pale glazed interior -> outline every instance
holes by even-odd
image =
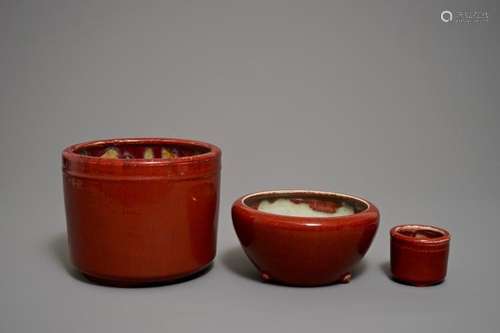
[[[369,203],[362,199],[354,197],[349,195],[331,192],[300,190],[276,190],[255,193],[245,196],[242,200],[243,204],[258,211],[270,214],[293,217],[316,218],[326,218],[346,216],[360,213],[369,209]]]
[[[280,198],[274,201],[264,200],[260,201],[257,210],[265,212],[280,215],[302,217],[330,217],[345,216],[354,214],[354,209],[346,204],[343,204],[337,208],[334,212],[329,212],[317,210],[312,208],[311,205],[305,202],[293,202],[292,200],[284,198]]]

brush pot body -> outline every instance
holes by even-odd
[[[101,282],[118,285],[138,285],[159,282],[167,282],[186,277],[198,272],[209,266],[215,256],[220,175],[220,152],[216,147],[202,143],[185,140],[161,139],[142,139],[138,144],[149,145],[157,143],[168,144],[193,145],[207,147],[207,153],[173,161],[151,160],[107,160],[74,154],[79,145],[67,148],[63,154],[63,178],[69,247],[72,261],[82,273]],[[106,143],[116,145],[123,141]]]

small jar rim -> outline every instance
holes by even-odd
[[[449,242],[451,237],[449,232],[445,229],[438,227],[430,225],[414,224],[405,224],[401,225],[398,225],[391,228],[390,233],[391,238],[397,240],[409,243],[414,243],[424,245],[436,245],[445,244]],[[441,236],[436,237],[432,238],[418,238],[411,236],[406,235],[401,232],[402,230],[421,231],[430,231],[435,232],[440,234]]]

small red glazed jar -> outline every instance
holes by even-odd
[[[86,276],[98,282],[121,286],[130,286],[173,281],[200,272],[209,266],[215,256],[219,193],[221,152],[216,146],[198,141],[160,138],[142,138],[138,139],[119,139],[96,141],[73,145],[65,149],[62,154],[63,168],[63,179],[69,246],[72,262]]]
[[[392,228],[390,232],[391,242],[391,269],[394,279],[400,282],[417,286],[426,286],[441,283],[445,278],[447,271],[447,267],[450,239],[450,234],[444,229],[432,226],[420,225],[401,225]]]
[[[235,201],[232,207],[232,215],[234,227],[244,251],[260,272],[261,278],[266,281],[295,286],[318,286],[341,282],[350,282],[352,269],[364,256],[371,244],[379,224],[379,211],[372,203],[360,198],[340,193],[300,190],[281,190],[277,191],[260,192],[244,196]],[[337,212],[350,210],[350,215],[334,216]]]

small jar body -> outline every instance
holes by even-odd
[[[438,239],[432,239],[424,240],[399,237],[391,230],[391,271],[394,279],[404,283],[419,286],[424,286],[437,284],[443,282],[446,276],[449,251],[449,235],[442,236]]]

